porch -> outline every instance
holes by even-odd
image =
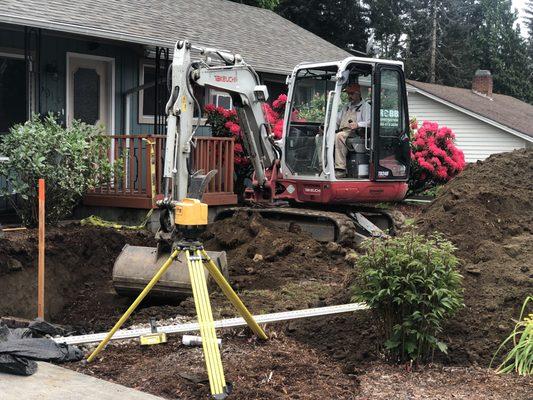
[[[165,141],[165,135],[110,135],[110,149],[108,154],[109,160],[114,164],[114,171],[112,179],[89,191],[83,199],[83,204],[89,206],[119,207],[126,208],[146,209],[155,208],[157,199],[162,198],[163,164]],[[237,196],[233,193],[234,155],[234,139],[223,137],[196,137],[192,155],[194,169],[208,171],[216,169],[217,173],[210,183],[203,197],[203,201],[210,206],[237,204]],[[155,168],[155,173],[152,173],[152,164]]]

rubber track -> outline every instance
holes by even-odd
[[[315,210],[284,207],[261,208],[249,207],[233,207],[224,210],[217,214],[215,221],[229,217],[235,213],[244,211],[250,213],[258,213],[265,217],[276,215],[289,217],[291,216],[315,220],[315,222],[320,222],[326,220],[335,226],[335,237],[334,241],[340,243],[347,243],[358,242],[365,238],[365,237],[357,232],[355,223],[350,217],[343,213],[319,210]]]

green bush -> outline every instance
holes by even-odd
[[[359,258],[358,267],[362,269],[358,281],[353,288],[355,293],[354,300],[365,302],[376,311],[380,318],[385,336],[385,347],[395,361],[427,361],[433,354],[436,349],[446,353],[448,348],[438,337],[442,332],[442,323],[462,306],[462,277],[457,271],[458,259],[453,255],[455,248],[450,242],[436,234],[427,238],[410,231],[399,236],[385,239],[369,239],[362,244],[366,254]]]
[[[533,375],[533,313],[526,314],[526,310],[529,302],[533,300],[533,296],[528,296],[524,302],[518,321],[515,326],[514,330],[500,346],[497,350],[491,362],[491,366],[498,353],[511,342],[513,346],[507,354],[498,368],[498,372],[505,373],[515,371],[520,375]]]
[[[109,179],[111,167],[107,157],[109,144],[109,140],[103,136],[102,129],[76,121],[68,128],[63,128],[51,114],[42,119],[35,115],[31,120],[13,127],[8,134],[3,137],[0,143],[0,154],[9,158],[8,162],[0,163],[0,176],[5,176],[11,187],[1,189],[3,195],[8,195],[13,191],[19,195],[19,201],[12,203],[25,225],[34,226],[38,222],[38,178],[44,178],[46,183],[46,218],[48,223],[53,223],[69,215],[86,191],[103,181]]]

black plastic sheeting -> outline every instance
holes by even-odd
[[[11,329],[6,325],[0,322],[0,372],[26,376],[31,375],[37,371],[37,365],[35,360],[44,361],[49,361],[58,363],[72,361],[80,361],[83,357],[83,353],[78,347],[64,344],[57,344],[53,340],[42,337],[46,335],[61,335],[65,334],[65,330],[60,327],[41,320],[35,320],[26,328]]]

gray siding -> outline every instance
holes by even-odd
[[[491,154],[511,151],[517,149],[526,147],[527,141],[514,135],[468,115],[453,108],[433,100],[425,96],[415,92],[409,92],[408,101],[409,109],[409,113],[411,117],[415,116],[420,124],[425,120],[438,122],[441,125],[447,126],[453,130],[456,135],[456,144],[464,152],[467,163],[485,159]]]

